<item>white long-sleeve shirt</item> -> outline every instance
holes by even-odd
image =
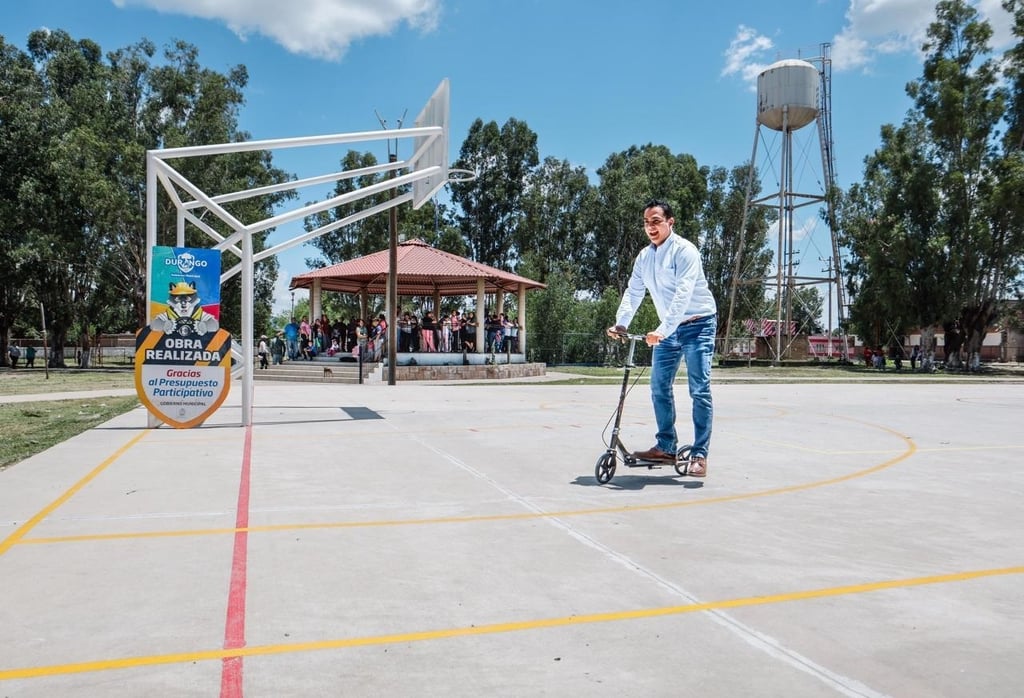
[[[662,336],[668,336],[684,321],[695,316],[707,316],[717,313],[716,303],[708,287],[698,250],[694,244],[673,232],[660,246],[648,245],[637,254],[631,276],[617,312],[617,324],[627,328],[644,298],[645,292],[649,291],[661,324],[653,331]]]

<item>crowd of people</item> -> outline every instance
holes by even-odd
[[[386,338],[387,320],[382,313],[368,324],[362,317],[347,321],[340,318],[332,323],[325,314],[311,322],[307,316],[298,321],[293,317],[267,344],[267,335],[262,336],[258,353],[265,350],[273,364],[279,364],[286,360],[313,360],[317,355],[336,356],[343,353],[350,353],[354,356],[362,355],[364,359],[376,361],[381,359]]]
[[[871,347],[866,344],[863,351],[863,360],[866,367],[872,367],[878,370],[887,370],[887,358],[892,361],[896,371],[902,370],[905,353],[902,345],[894,344],[889,347],[888,358],[882,346]],[[911,370],[918,370],[918,363],[922,364],[920,369],[924,370],[924,358],[919,346],[914,344],[909,358]]]
[[[474,312],[463,313],[457,310],[437,318],[429,310],[421,317],[407,311],[402,313],[397,320],[398,338],[397,351],[402,352],[477,352],[477,329],[480,323]],[[518,352],[519,325],[517,320],[510,320],[502,313],[484,316],[484,352]]]
[[[261,368],[267,368],[267,363],[280,364],[285,360],[313,360],[318,354],[332,357],[342,354],[350,354],[368,361],[381,361],[386,345],[388,323],[384,314],[380,314],[368,324],[363,318],[339,319],[332,323],[325,314],[311,322],[304,316],[299,322],[293,317],[272,339],[263,334],[260,338],[257,350]],[[409,311],[400,312],[396,320],[398,352],[476,352],[476,331],[479,323],[475,313],[456,310],[437,319],[432,311],[426,311],[421,316]],[[502,313],[484,316],[485,344],[482,350],[488,352],[519,352],[519,324],[517,320],[510,320]]]

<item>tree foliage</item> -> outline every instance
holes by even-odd
[[[390,239],[390,210],[342,225],[343,221],[373,206],[384,204],[393,198],[393,189],[387,189],[381,192],[366,194],[359,198],[307,217],[303,225],[308,232],[327,226],[340,226],[312,240],[310,244],[328,260],[328,264],[334,264],[377,252],[388,247]],[[410,206],[399,207],[398,233],[403,240],[422,239],[432,245],[460,255],[464,246],[449,233],[453,225],[449,208],[433,199],[415,210]],[[372,170],[379,164],[373,153],[349,150],[340,163],[342,170],[350,173],[366,170],[363,174],[339,179],[328,198],[355,195],[361,190],[384,182],[390,175]],[[320,259],[306,259],[307,265],[316,269],[324,264]],[[399,193],[409,190],[407,186],[397,188]]]
[[[656,198],[672,204],[675,220],[675,232],[699,245],[700,239],[699,214],[704,205],[707,189],[705,173],[700,170],[693,156],[686,154],[675,155],[665,146],[648,144],[612,154],[597,171],[599,177],[591,221],[591,236],[586,242],[597,251],[587,268],[587,289],[599,295],[609,286],[619,289],[624,288],[631,272],[633,260],[647,241],[642,225],[642,208],[647,201]]]
[[[1007,87],[1007,107],[1005,119],[1007,127],[1003,142],[1004,150],[1010,153],[1024,150],[1024,0],[1003,0],[1002,6],[1013,18],[1012,31],[1018,42],[1006,52],[1003,68]]]
[[[473,170],[477,177],[469,182],[451,185],[452,201],[462,209],[457,221],[468,248],[469,256],[474,260],[497,268],[512,271],[524,252],[519,230],[523,220],[523,205],[532,171],[539,163],[537,136],[524,122],[511,118],[500,129],[495,121],[485,123],[477,118],[471,125],[454,168]]]
[[[196,48],[181,41],[168,48],[161,64],[154,63],[155,47],[147,39],[104,55],[94,40],[76,40],[64,31],[38,30],[29,34],[26,53],[0,40],[0,90],[0,157],[3,176],[0,186],[1,234],[10,243],[0,255],[0,298],[3,338],[19,319],[25,323],[40,303],[45,308],[53,345],[62,346],[98,332],[131,331],[145,322],[148,301],[145,297],[145,152],[154,148],[247,140],[249,135],[238,129],[238,114],[247,81],[246,69],[240,65],[223,74],[201,67]],[[179,171],[204,191],[224,193],[287,181],[289,175],[273,167],[269,153],[254,152],[175,162]],[[274,194],[225,205],[238,220],[252,221],[269,216],[286,195]],[[257,322],[269,315],[272,288],[276,278],[276,260],[261,262],[256,275]],[[222,288],[222,326],[239,331],[240,281],[237,276]],[[158,244],[176,244],[175,216],[168,197],[162,195]],[[190,228],[184,244],[210,247],[209,238]],[[226,235],[229,227],[200,209],[195,212],[217,231]],[[262,249],[268,230],[254,236],[254,249]],[[239,261],[226,252],[224,267]]]
[[[18,318],[28,312],[33,299],[27,291],[31,280],[29,267],[21,262],[30,256],[35,227],[31,193],[38,188],[30,184],[45,165],[44,145],[47,140],[41,102],[42,86],[29,56],[4,40],[0,35],[0,364],[7,364],[7,339]]]
[[[851,318],[860,332],[883,344],[913,326],[945,327],[947,356],[956,364],[962,339],[968,340],[970,352],[978,351],[986,329],[998,312],[998,304],[1020,276],[1022,206],[1020,168],[1017,158],[1001,150],[1000,124],[1007,116],[1007,92],[1001,87],[998,63],[989,54],[990,27],[965,0],[942,0],[936,7],[936,20],[928,28],[922,77],[906,86],[914,104],[901,127],[883,126],[881,147],[866,161],[865,182],[852,187],[843,205],[845,241],[853,252],[848,270],[854,296]]]
[[[736,265],[740,263],[739,278],[753,280],[766,278],[774,258],[767,237],[771,222],[776,218],[775,209],[761,206],[751,207],[746,212],[746,227],[741,236],[749,182],[750,197],[756,198],[762,189],[757,178],[750,182],[751,168],[748,163],[729,169],[714,166],[706,171],[708,186],[707,194],[700,216],[700,226],[703,233],[700,251],[710,290],[719,303],[720,316],[724,319],[737,270]],[[764,304],[765,285],[761,283],[737,285],[733,322],[761,316]]]
[[[597,251],[585,243],[589,224],[588,209],[593,205],[594,191],[583,167],[574,167],[567,161],[548,157],[529,174],[523,200],[523,216],[516,232],[516,247],[522,251],[524,257],[532,256],[535,262],[532,268],[538,280],[544,281],[554,265],[562,263],[578,268],[591,264]]]
[[[238,120],[249,75],[243,65],[235,66],[225,74],[201,67],[196,47],[180,41],[167,49],[163,65],[153,67],[149,72],[151,95],[145,106],[149,121],[157,124],[156,141],[162,147],[176,147],[216,143],[242,142],[249,139],[249,134],[239,128]],[[228,193],[283,183],[293,177],[273,164],[272,155],[265,151],[250,151],[175,161],[176,170],[205,192]],[[246,225],[272,216],[277,206],[294,195],[286,191],[227,202],[224,207],[231,216]],[[256,327],[268,327],[273,288],[279,268],[276,259],[269,258],[257,264],[254,282],[254,321]],[[221,324],[237,335],[241,329],[241,275],[237,274],[221,287]],[[173,227],[175,220],[168,197],[160,196],[158,244],[173,244],[176,238]],[[230,227],[213,213],[200,208],[196,213],[220,235],[229,235]],[[210,246],[210,238],[193,226],[187,226],[185,245]],[[272,228],[252,234],[252,241],[255,252],[264,249]],[[226,270],[241,261],[234,253],[225,250],[221,267]]]

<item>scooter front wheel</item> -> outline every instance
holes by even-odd
[[[610,481],[614,474],[616,469],[616,458],[614,453],[606,453],[601,455],[596,463],[595,470],[595,476],[599,484],[605,484]]]

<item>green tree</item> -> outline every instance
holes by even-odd
[[[495,121],[485,123],[477,118],[471,126],[454,167],[474,171],[477,175],[473,181],[451,184],[452,201],[460,208],[456,220],[468,245],[470,258],[478,262],[509,271],[516,269],[524,251],[520,246],[519,229],[523,221],[525,197],[531,172],[539,163],[536,134],[524,122],[511,118],[500,129]]]
[[[22,155],[6,150],[17,187],[4,192],[3,203],[17,218],[21,241],[1,263],[5,266],[3,277],[18,282],[27,300],[45,305],[53,346],[62,346],[86,332],[131,330],[144,323],[147,315],[145,248],[145,151],[152,148],[245,140],[249,136],[237,128],[237,116],[248,74],[240,65],[225,75],[200,67],[196,48],[181,42],[166,50],[164,66],[150,64],[155,48],[147,40],[105,55],[91,39],[75,40],[66,32],[40,30],[29,35],[27,59],[5,46],[2,61],[13,88],[19,89],[18,118],[3,120],[4,148],[18,144],[27,149]],[[224,193],[287,181],[289,175],[273,167],[269,153],[256,152],[178,161],[178,169],[192,182],[207,192]],[[274,194],[225,205],[240,220],[253,221],[270,216],[287,194]],[[256,280],[257,325],[266,324],[277,262],[269,259],[258,266]],[[240,279],[236,277],[222,288],[222,324],[237,332],[240,324]],[[162,195],[158,244],[176,244],[175,218],[169,197]],[[200,208],[194,212],[219,233],[227,234],[229,227]],[[210,247],[210,238],[189,227],[185,244]],[[260,251],[270,230],[254,236],[254,248]],[[31,118],[35,125],[30,130],[23,118]],[[236,260],[228,253],[225,266]]]
[[[722,321],[726,320],[734,282],[737,282],[733,316],[733,322],[738,323],[745,319],[757,317],[758,310],[763,307],[765,296],[765,280],[773,261],[773,253],[768,244],[767,236],[771,224],[777,216],[774,209],[762,206],[749,207],[744,235],[740,235],[746,205],[748,181],[751,175],[749,163],[732,168],[715,167],[705,170],[708,184],[706,201],[700,214],[700,224],[703,236],[700,252],[709,287],[719,306],[719,315]],[[756,198],[762,189],[756,177],[750,184],[750,198]],[[736,270],[737,261],[740,265],[738,276]]]
[[[537,361],[552,364],[562,363],[565,355],[563,344],[566,336],[571,330],[571,321],[575,304],[576,283],[571,271],[562,267],[556,267],[549,271],[546,288],[533,291],[527,295],[527,344],[530,361]]]
[[[672,204],[675,218],[675,232],[699,244],[699,215],[707,197],[705,176],[691,155],[673,155],[667,147],[648,144],[611,155],[597,172],[600,179],[591,214],[592,235],[586,242],[599,252],[591,258],[586,268],[586,288],[599,295],[609,286],[621,290],[628,280],[635,257],[647,240],[642,225],[642,206],[653,197]]]
[[[247,69],[239,64],[224,74],[200,66],[198,49],[180,40],[165,50],[165,64],[151,69],[148,74],[150,97],[145,104],[146,122],[158,125],[157,142],[163,147],[173,147],[247,141],[250,134],[239,129],[238,118],[248,80]],[[273,165],[272,154],[266,151],[252,151],[180,160],[174,165],[187,179],[204,191],[219,194],[284,183],[293,177]],[[273,290],[278,268],[277,259],[269,258],[257,264],[254,283],[254,326],[258,328],[269,325]],[[242,223],[251,223],[271,217],[277,206],[295,195],[290,192],[278,192],[225,203],[224,208]],[[241,274],[236,274],[221,287],[221,324],[237,335],[241,329]],[[167,197],[162,195],[158,244],[173,244],[175,239],[173,210]],[[231,227],[203,208],[194,212],[220,235],[228,235]],[[210,247],[210,237],[194,227],[187,227],[185,245]],[[266,247],[266,240],[273,228],[253,234],[253,249],[258,252]],[[233,253],[226,250],[222,257],[222,268],[226,270],[241,260]]]
[[[998,182],[990,199],[989,217],[993,225],[993,236],[998,245],[1009,251],[1005,274],[1007,289],[1006,300],[1024,300],[1024,290],[1021,283],[1024,264],[1024,182],[1024,0],[1005,0],[1003,6],[1013,17],[1013,33],[1017,40],[1016,45],[1006,52],[1003,63],[1007,90],[1007,108],[1005,119],[1008,126],[1003,142],[1003,157],[995,164],[995,176]],[[1003,308],[999,311],[1003,317],[1019,317],[1018,303],[1009,308]]]
[[[389,243],[389,214],[385,212],[346,225],[311,240],[309,244],[316,249],[332,264],[338,263],[386,249]],[[372,194],[358,201],[339,205],[306,218],[303,225],[308,232],[318,228],[337,223],[372,206],[384,203],[392,198],[391,190]],[[348,177],[338,180],[328,198],[333,198],[355,192],[383,181],[388,175],[377,172],[369,172],[355,177]],[[347,172],[371,168],[379,164],[373,153],[349,150],[340,162],[342,170]],[[307,266],[314,268],[322,265],[317,259],[306,259]]]
[[[388,249],[390,242],[390,210],[352,222],[323,234],[307,243],[319,251],[327,261],[314,258],[306,258],[306,265],[312,269],[339,263]],[[408,204],[401,204],[396,212],[399,240],[421,239],[431,246],[462,256],[467,248],[453,220],[450,207],[434,199],[426,202],[417,210]],[[385,204],[393,198],[391,188],[382,192],[368,195],[357,201],[343,204],[307,217],[303,225],[307,232],[338,223],[370,207]],[[368,172],[355,177],[350,176],[338,181],[328,198],[335,198],[386,181],[388,173]],[[350,149],[341,162],[342,171],[350,172],[373,168],[378,164],[375,156],[369,152],[360,153]],[[353,298],[340,298],[326,309],[337,314],[329,317],[355,317],[363,315],[358,299]],[[384,311],[384,297],[369,298],[365,315],[372,316]],[[410,189],[407,185],[398,189],[400,193]]]
[[[1024,0],[1003,0],[1002,7],[1013,16],[1013,33],[1018,41],[1005,55],[1004,70],[1008,92],[1008,100],[1006,116],[1007,129],[1004,138],[1004,149],[1007,153],[1024,150]]]
[[[960,347],[950,339],[967,334],[969,352],[978,352],[986,330],[996,315],[1007,251],[995,238],[985,205],[996,183],[992,175],[992,165],[995,158],[999,123],[1005,112],[1005,95],[997,86],[999,75],[996,60],[987,56],[992,32],[988,23],[979,20],[977,10],[964,0],[945,0],[936,6],[937,21],[930,26],[924,48],[927,54],[922,79],[908,86],[908,92],[926,121],[941,175],[939,183],[945,195],[942,210],[943,233],[948,241],[947,291],[955,313],[939,319],[946,330],[947,361],[957,364]]]
[[[104,138],[108,75],[99,46],[90,40],[75,41],[65,32],[40,30],[29,35],[28,48],[39,77],[44,163],[31,178],[22,182],[22,199],[37,215],[27,231],[23,268],[29,272],[28,292],[45,306],[53,347],[65,347],[71,327],[89,322],[85,315],[93,292],[100,283],[100,261],[107,244],[103,223],[109,188],[106,176],[109,148]],[[56,354],[51,364],[63,366],[63,354]]]
[[[523,218],[516,232],[516,247],[526,256],[533,255],[535,259],[532,268],[538,280],[543,281],[554,264],[565,263],[579,267],[585,266],[598,252],[587,241],[587,208],[592,205],[596,191],[590,184],[584,168],[571,166],[569,162],[548,157],[529,175],[523,199]]]
[[[24,259],[30,254],[27,238],[34,225],[35,216],[32,210],[30,193],[39,187],[31,186],[41,175],[45,167],[44,149],[46,137],[42,112],[41,87],[30,56],[0,37],[0,365],[7,365],[8,337],[32,304],[28,289],[31,279],[30,270]]]
[[[999,124],[1006,114],[1006,93],[999,85],[998,64],[988,54],[991,28],[965,0],[942,0],[936,7],[936,20],[928,28],[922,77],[906,86],[914,105],[901,127],[884,126],[882,130],[883,146],[866,160],[865,185],[852,190],[844,206],[844,236],[855,254],[848,273],[855,294],[851,317],[863,334],[875,327],[890,334],[911,323],[925,328],[924,347],[938,326],[945,328],[947,361],[958,366],[961,341],[966,340],[969,354],[978,352],[987,327],[997,315],[999,301],[1020,275],[1020,169],[999,154]]]
[[[796,324],[797,334],[822,334],[824,330],[819,319],[824,307],[824,301],[819,290],[812,286],[800,286],[792,289],[792,301],[790,307],[790,321]],[[783,302],[789,304],[789,290],[784,292],[785,298]]]
[[[940,196],[934,185],[938,172],[927,156],[925,127],[921,120],[908,119],[901,127],[885,126],[881,130],[882,145],[866,162],[864,181],[853,186],[840,201],[842,240],[851,253],[846,266],[846,277],[852,301],[849,320],[854,330],[870,345],[888,344],[890,331],[902,334],[916,326],[926,326],[949,314],[943,269],[944,251],[939,239]]]
[[[321,235],[310,242],[332,265],[377,252],[388,248],[390,237],[390,209],[378,214],[353,222]],[[450,235],[453,226],[450,207],[431,199],[418,209],[413,209],[411,205],[400,205],[398,209],[398,233],[403,240],[422,239],[429,244],[457,254],[464,246],[461,241]],[[390,189],[380,193],[368,195],[357,201],[343,204],[307,217],[303,225],[307,232],[339,222],[371,207],[387,203],[393,197]],[[328,198],[336,198],[385,181],[388,175],[378,172],[368,172],[355,177],[347,177],[338,181]],[[341,161],[341,169],[348,172],[375,167],[378,163],[375,156],[369,152],[360,153],[351,149]],[[314,259],[306,259],[307,265],[313,268],[320,267],[324,262]]]

